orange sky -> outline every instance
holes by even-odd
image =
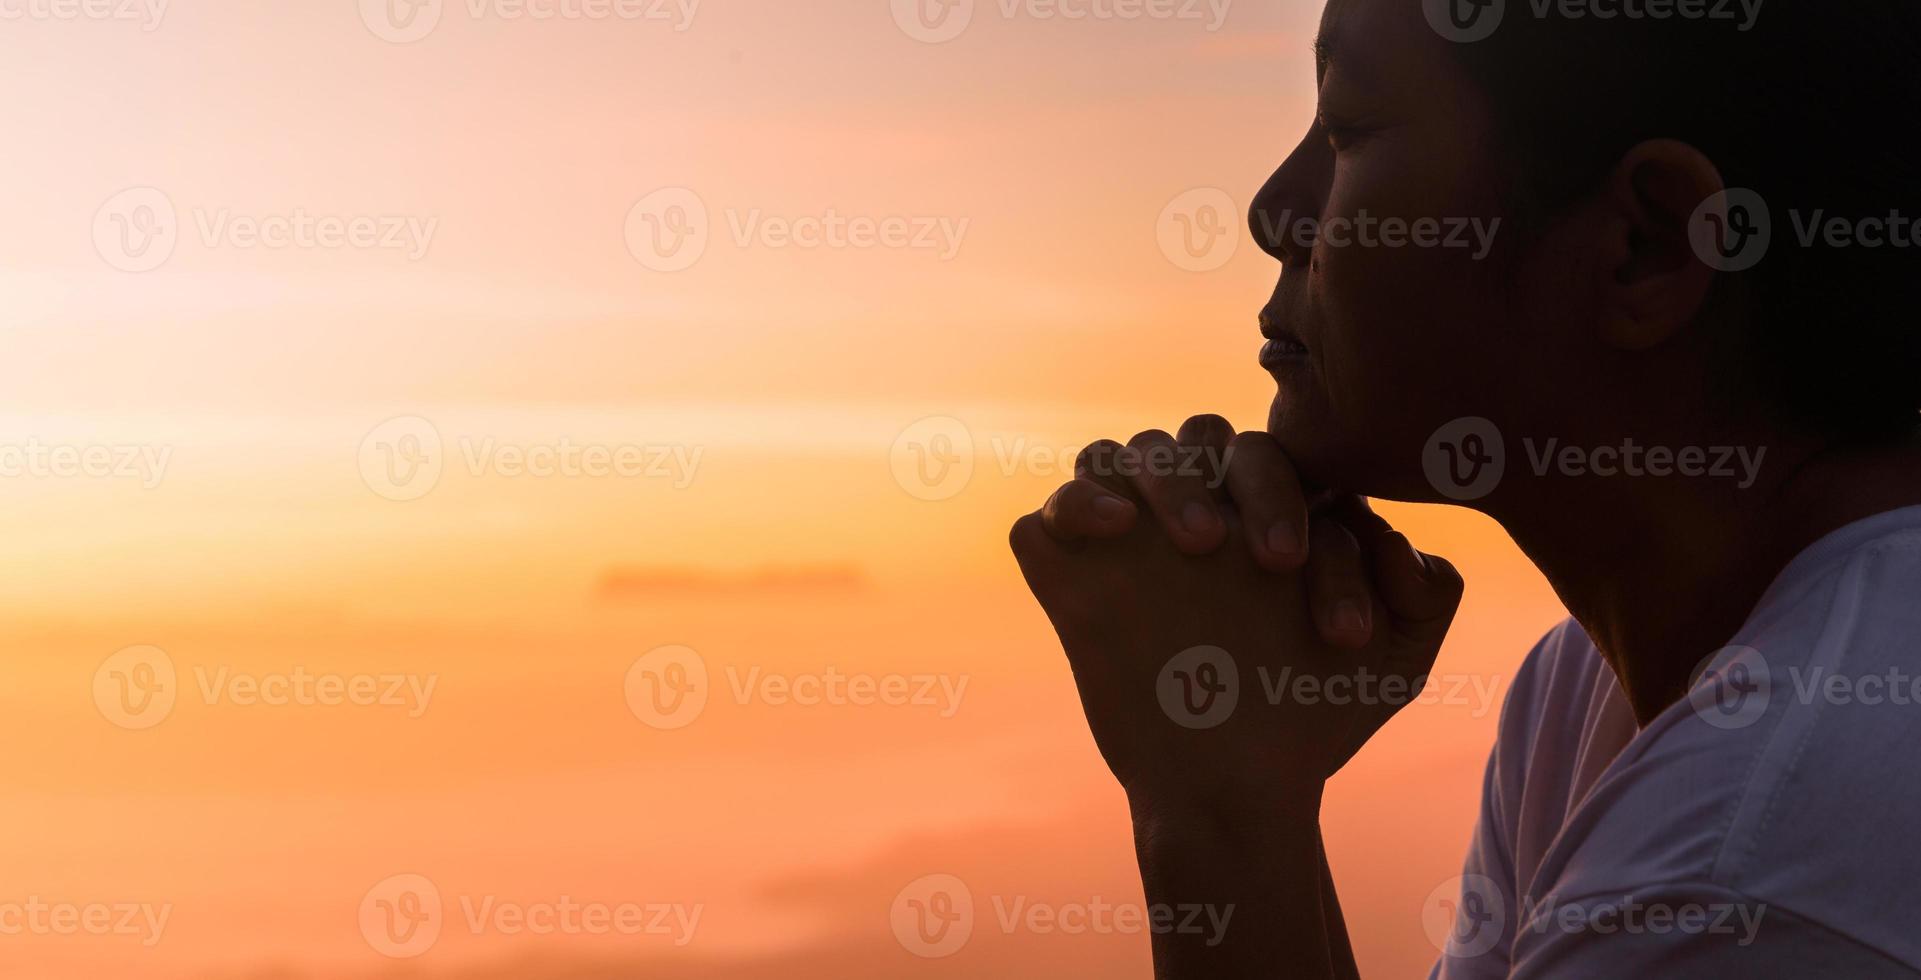
[[[1240,207],[1308,120],[1314,4],[1236,1],[1220,21],[1042,17],[1048,5],[979,0],[963,33],[938,45],[917,40],[886,4],[703,0],[683,22],[675,4],[534,0],[537,10],[661,12],[666,18],[511,18],[512,1],[447,0],[424,38],[391,44],[382,3],[158,0],[159,23],[56,17],[60,4],[19,2],[0,24],[0,124],[22,151],[0,156],[8,203],[0,237],[0,460],[38,458],[1,476],[0,631],[11,675],[0,691],[0,974],[31,976],[810,977],[1147,975],[1143,936],[1004,930],[997,909],[1139,901],[1123,807],[1088,738],[1060,653],[1005,551],[1005,526],[1043,498],[1078,445],[1210,410],[1259,425],[1271,386],[1255,365],[1254,316],[1276,269],[1244,240],[1183,257],[1164,211],[1198,188]],[[1422,901],[1458,867],[1499,694],[1527,645],[1561,614],[1550,593],[1493,524],[1457,510],[1394,507],[1390,516],[1469,574],[1469,597],[1440,667],[1465,694],[1398,718],[1330,789],[1325,830],[1365,973],[1423,970]],[[934,873],[964,880],[979,912],[972,939],[946,959],[913,956],[889,926],[901,890]],[[708,704],[681,728],[648,723],[649,650],[686,647],[707,675]],[[438,938],[390,957],[376,930],[404,875],[423,875],[439,895]],[[697,259],[668,272],[646,236],[690,217],[634,208],[662,189],[686,189],[706,215]],[[965,486],[918,484],[899,440],[910,431],[972,443]],[[835,677],[931,685],[906,703],[793,703],[807,685]],[[515,927],[571,904],[659,924],[628,935]],[[835,225],[922,235],[932,246],[796,245],[793,230]],[[46,908],[132,910],[135,929],[62,929]]]

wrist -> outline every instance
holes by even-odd
[[[1128,799],[1138,845],[1144,849],[1171,850],[1220,847],[1237,849],[1256,848],[1278,836],[1309,832],[1317,836],[1323,784],[1317,780],[1299,783],[1267,784],[1199,800],[1190,794],[1129,792]]]

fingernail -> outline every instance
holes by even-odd
[[[1124,516],[1132,508],[1130,503],[1116,496],[1102,494],[1095,497],[1092,503],[1093,512],[1102,522],[1112,522]]]
[[[1300,550],[1300,537],[1289,522],[1283,521],[1273,525],[1268,532],[1266,542],[1269,551],[1277,555],[1294,555]]]
[[[1199,501],[1191,501],[1183,508],[1182,521],[1184,527],[1190,534],[1203,535],[1212,531],[1216,523],[1216,519],[1211,509]]]
[[[1367,612],[1361,604],[1351,598],[1338,601],[1334,611],[1334,626],[1342,631],[1361,632],[1368,628]]]

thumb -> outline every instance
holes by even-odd
[[[1459,608],[1465,587],[1461,574],[1447,559],[1417,551],[1405,535],[1395,530],[1357,495],[1345,495],[1335,503],[1336,518],[1353,532],[1366,557],[1375,591],[1387,613],[1381,670],[1407,683],[1410,698],[1419,694],[1435,664],[1444,639]]]
[[[1384,701],[1369,720],[1361,742],[1402,708],[1417,701],[1431,676],[1445,637],[1462,599],[1463,579],[1449,561],[1417,551],[1399,531],[1384,530],[1364,542],[1378,594],[1389,615],[1379,667],[1384,676],[1399,680],[1401,702]]]
[[[1463,595],[1464,583],[1458,571],[1446,559],[1417,551],[1405,535],[1395,530],[1368,506],[1364,498],[1347,493],[1333,503],[1330,515],[1351,531],[1364,553],[1375,590],[1388,612],[1396,646],[1437,647],[1450,626]],[[1425,650],[1430,662],[1435,650]]]
[[[1425,659],[1422,669],[1430,665],[1457,611],[1464,592],[1464,582],[1458,571],[1445,559],[1418,551],[1402,532],[1386,530],[1364,542],[1377,591],[1388,611],[1396,647],[1420,650]]]

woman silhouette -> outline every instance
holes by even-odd
[[[1316,47],[1317,118],[1254,200],[1250,225],[1283,270],[1261,317],[1261,361],[1279,387],[1266,432],[1236,433],[1217,416],[1090,447],[1076,478],[1013,528],[1013,549],[1071,662],[1091,730],[1129,799],[1150,906],[1232,906],[1225,937],[1156,927],[1154,958],[1160,977],[1351,976],[1358,972],[1318,836],[1323,783],[1420,688],[1452,621],[1463,583],[1445,560],[1418,552],[1360,499],[1466,503],[1499,521],[1543,572],[1572,615],[1528,653],[1507,695],[1464,873],[1429,900],[1439,977],[1917,977],[1921,965],[1921,769],[1911,756],[1921,737],[1921,352],[1912,152],[1892,135],[1921,110],[1921,7],[1909,3],[1716,0],[1485,2],[1465,35],[1455,0],[1331,0]],[[1308,216],[1330,221],[1479,219],[1500,230],[1486,258],[1438,240],[1261,235]],[[1175,674],[1200,646],[1236,707],[1184,718]],[[1318,681],[1314,698],[1255,689],[1253,678],[1283,671]],[[1228,453],[1225,472],[1192,472],[1166,463],[1195,445]],[[1379,697],[1332,697],[1368,682]]]

